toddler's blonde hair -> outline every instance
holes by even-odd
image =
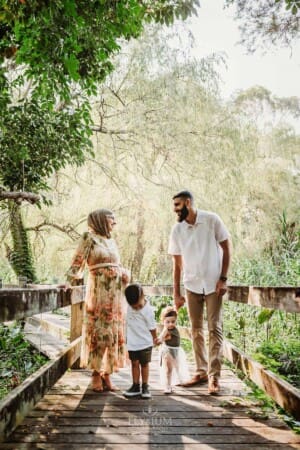
[[[160,319],[162,323],[166,317],[173,317],[177,318],[177,313],[173,306],[166,306],[161,312]]]

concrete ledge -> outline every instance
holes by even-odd
[[[24,336],[27,341],[40,352],[47,356],[49,359],[53,360],[58,358],[70,344],[69,341],[64,340],[60,339],[53,335],[44,331],[42,327],[36,327],[26,322],[24,330]]]
[[[42,314],[35,315],[26,319],[25,327],[25,331],[28,324],[32,325],[36,329],[38,333],[42,334],[43,331],[49,334],[66,343],[70,342],[70,317],[65,316],[53,313],[40,313]]]

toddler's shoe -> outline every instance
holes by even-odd
[[[140,396],[141,392],[140,388],[140,384],[138,383],[133,383],[131,387],[125,391],[124,390],[123,395],[127,398],[135,397]]]
[[[171,394],[172,392],[172,387],[170,386],[166,386],[165,390],[164,391],[165,394]]]
[[[142,386],[142,390],[141,397],[144,399],[149,399],[151,398],[151,394],[149,390],[149,387],[147,383],[143,383]]]

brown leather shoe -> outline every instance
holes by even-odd
[[[185,383],[182,383],[181,386],[186,387],[191,387],[197,385],[206,383],[208,380],[208,376],[206,375],[194,375],[190,380]]]
[[[210,377],[208,383],[208,393],[212,395],[217,395],[219,393],[220,389],[220,385],[218,379],[214,377]]]

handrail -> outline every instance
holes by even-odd
[[[16,320],[21,320],[25,318],[39,313],[51,311],[58,308],[83,302],[85,294],[85,286],[76,286],[66,289],[50,285],[44,286],[37,285],[36,287],[26,288],[20,288],[0,289],[0,322]],[[246,286],[228,286],[228,292],[223,299],[251,305],[274,309],[279,309],[287,312],[300,313],[300,288],[292,287],[268,287]],[[144,285],[144,290],[147,295],[159,296],[164,295],[172,295],[173,290],[171,285],[160,285],[156,286]]]
[[[7,321],[19,319],[66,306],[71,305],[70,341],[78,346],[79,338],[81,334],[83,311],[83,303],[85,295],[85,286],[77,286],[66,289],[55,286],[38,286],[27,288],[0,289],[0,321]],[[253,361],[225,340],[225,357],[246,373],[252,380],[266,391],[274,400],[299,419],[300,403],[300,394],[298,390],[279,379],[273,374],[264,370],[262,366]],[[234,301],[256,306],[283,310],[289,312],[300,313],[300,289],[293,287],[267,287],[245,286],[230,286],[224,300]],[[146,294],[154,296],[172,295],[172,286],[168,285],[153,286],[145,285],[143,287]],[[71,346],[68,352],[73,352]],[[187,330],[188,336],[191,330]]]
[[[291,286],[277,287],[242,286],[234,285],[228,287],[228,291],[224,298],[225,301],[231,301],[238,302],[250,305],[273,309],[279,309],[288,312],[295,312],[300,313],[300,288]],[[160,285],[156,286],[144,285],[143,287],[146,294],[155,296],[166,295],[173,295],[173,289],[171,285]]]
[[[0,289],[0,322],[6,322],[16,320],[21,320],[39,313],[47,312],[79,302],[84,301],[85,290],[85,286],[76,286],[66,289],[61,288],[49,285],[45,286],[41,285],[36,285],[36,287],[24,288],[4,288]]]

